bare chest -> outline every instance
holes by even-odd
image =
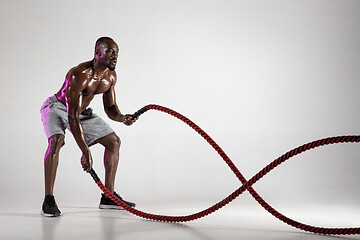
[[[102,80],[96,79],[91,79],[88,83],[87,87],[83,90],[83,94],[88,96],[98,94],[104,93],[110,88],[111,84],[111,82],[107,79],[100,79]]]

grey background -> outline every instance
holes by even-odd
[[[0,209],[28,206],[40,209],[43,197],[43,157],[47,144],[40,119],[39,109],[46,98],[58,91],[69,68],[81,62],[92,59],[95,40],[101,36],[110,36],[118,42],[120,51],[117,69],[118,81],[116,88],[118,105],[123,113],[132,113],[147,104],[154,103],[169,107],[187,116],[204,129],[225,151],[244,175],[248,178],[285,152],[312,140],[337,135],[359,134],[360,18],[360,1],[309,1],[214,1],[210,0],[180,1],[16,1],[0,1],[1,53],[1,89],[0,100],[1,114]],[[174,118],[154,111],[144,114],[136,124],[130,127],[111,121],[103,112],[101,96],[97,96],[91,106],[110,123],[122,140],[121,154],[116,189],[124,198],[137,202],[138,206],[200,203],[205,205],[217,202],[239,187],[239,183],[217,154],[192,130]],[[322,206],[358,208],[360,198],[359,183],[359,144],[349,144],[324,147],[298,156],[275,170],[253,187],[277,209]],[[79,160],[81,154],[71,134],[67,132],[65,145],[60,154],[60,162],[55,190],[55,195],[60,206],[86,205],[94,207],[98,204],[100,193],[90,176],[82,171]],[[92,151],[95,162],[94,167],[103,179],[102,146],[93,146]],[[246,193],[232,205],[257,205]]]

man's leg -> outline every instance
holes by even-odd
[[[47,151],[46,151],[44,159],[44,164],[45,186],[45,196],[48,195],[53,195],[53,191],[56,175],[59,157],[59,152],[61,147],[62,147],[64,139],[64,135],[58,134],[55,135],[49,138]]]
[[[56,134],[49,138],[47,151],[46,151],[44,159],[44,164],[45,186],[45,196],[42,208],[42,215],[50,217],[56,217],[62,215],[56,204],[55,199],[53,195],[53,191],[56,175],[59,157],[59,151],[63,144],[64,139],[64,135]]]
[[[114,133],[112,133],[96,141],[101,144],[105,147],[104,159],[105,173],[105,185],[107,189],[126,204],[132,207],[135,207],[135,203],[130,202],[126,201],[119,196],[114,190],[115,178],[118,164],[119,160],[119,151],[121,143],[120,138]],[[117,204],[110,199],[103,195],[101,199],[99,207],[102,209],[122,209],[121,207],[117,206]]]
[[[114,190],[115,178],[119,161],[119,151],[121,143],[121,140],[114,132],[96,141],[105,147],[104,157],[105,175],[105,186],[110,192],[114,192]]]

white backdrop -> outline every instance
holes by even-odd
[[[154,103],[169,107],[187,116],[209,133],[226,152],[246,177],[250,177],[271,161],[287,151],[304,143],[321,138],[337,135],[359,134],[360,44],[360,1],[325,0],[261,1],[170,0],[102,1],[37,1],[3,0],[0,4],[2,11],[0,18],[2,53],[0,57],[2,78],[0,100],[1,114],[0,208],[24,206],[40,207],[43,199],[43,157],[47,144],[40,119],[39,109],[46,98],[58,91],[69,68],[92,58],[95,40],[101,36],[109,36],[118,42],[120,49],[118,67],[117,101],[123,113],[132,113],[147,104]],[[155,111],[145,113],[136,124],[130,127],[111,121],[103,112],[101,96],[97,96],[91,106],[110,123],[122,140],[121,154],[116,189],[124,198],[136,202],[140,208],[148,204],[173,204],[214,203],[225,197],[240,185],[220,158],[196,133],[175,119]],[[359,144],[324,147],[298,156],[281,166],[253,187],[275,207],[283,206],[296,207],[309,205],[330,204],[341,206],[357,206],[360,199]],[[65,146],[61,151],[55,194],[59,206],[97,205],[101,194],[89,176],[82,171],[79,160],[80,152],[71,134],[67,132]],[[104,175],[102,165],[103,151],[102,146],[93,146],[92,150],[95,161],[94,166],[102,179]],[[255,204],[246,193],[232,204]]]

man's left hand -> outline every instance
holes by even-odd
[[[133,119],[132,116],[133,115],[127,114],[126,113],[125,118],[123,122],[125,125],[130,126],[135,122],[138,118]]]

